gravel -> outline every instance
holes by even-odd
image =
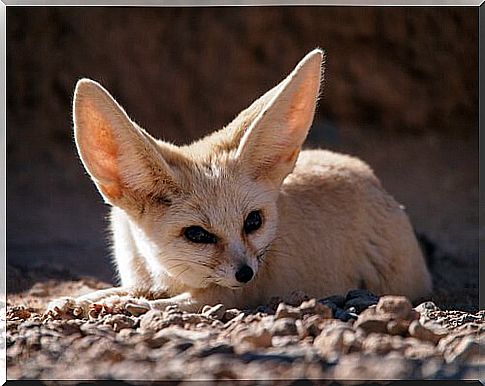
[[[53,283],[48,282],[37,285],[34,294],[27,294],[22,298],[11,296],[1,313],[6,320],[7,373],[9,379],[114,379],[137,380],[252,379],[380,379],[413,378],[436,379],[477,378],[485,365],[485,357],[479,354],[485,349],[485,310],[472,313],[454,310],[442,310],[429,300],[414,307],[408,299],[398,296],[378,297],[365,290],[350,290],[345,297],[337,295],[322,299],[311,299],[298,291],[288,305],[275,298],[256,309],[227,309],[222,304],[204,307],[200,313],[183,312],[172,306],[162,311],[151,310],[143,314],[99,306],[86,318],[80,319],[73,315],[46,315],[42,313],[44,304],[52,297]],[[82,287],[87,283],[71,284],[71,288]]]

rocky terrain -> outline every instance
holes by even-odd
[[[132,315],[123,308],[93,305],[87,317],[76,318],[76,311],[61,313],[54,311],[43,313],[46,302],[55,296],[80,294],[106,287],[106,283],[84,279],[72,281],[50,280],[36,284],[28,291],[8,297],[7,307],[2,310],[6,319],[7,373],[9,379],[122,379],[126,380],[263,379],[336,379],[344,380],[375,379],[478,379],[485,366],[485,356],[480,354],[485,348],[485,310],[472,313],[442,310],[432,302],[424,302],[414,307],[407,298],[396,296],[377,297],[365,290],[351,290],[344,296],[335,295],[325,299],[309,299],[302,293],[295,291],[292,301],[286,304],[275,298],[268,304],[252,310],[226,309],[222,304],[212,307],[206,306],[198,313],[181,312],[174,306],[161,311],[151,310],[140,315]]]
[[[1,338],[6,344],[8,378],[79,379],[109,378],[136,379],[308,379],[335,378],[347,380],[396,378],[477,379],[484,366],[484,311],[478,309],[478,242],[483,230],[478,221],[478,45],[477,10],[471,7],[247,7],[178,8],[106,7],[9,7],[7,14],[7,174],[7,302],[1,310],[7,326]],[[277,298],[255,310],[228,310],[220,305],[193,315],[172,309],[138,315],[98,306],[85,319],[69,314],[42,315],[47,302],[59,296],[76,296],[112,285],[113,271],[106,241],[106,207],[81,166],[72,137],[71,97],[76,80],[87,75],[106,86],[137,122],[157,137],[182,145],[224,125],[251,101],[278,82],[306,52],[318,46],[327,50],[326,85],[306,147],[321,147],[357,156],[370,164],[387,189],[406,209],[428,255],[435,289],[431,296],[412,305],[403,298],[381,298],[359,291],[327,299],[308,299],[296,292],[293,304],[281,305]]]

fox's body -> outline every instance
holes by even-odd
[[[230,307],[247,307],[266,303],[272,296],[287,297],[296,289],[314,297],[322,297],[360,287],[379,294],[400,294],[415,299],[431,291],[431,280],[408,218],[403,209],[383,188],[369,167],[356,158],[323,150],[300,150],[312,120],[320,84],[321,51],[313,51],[301,62],[287,79],[261,97],[225,128],[190,145],[179,147],[155,140],[128,119],[120,108],[100,86],[90,81],[81,81],[78,85],[75,101],[76,140],[81,158],[106,201],[112,205],[111,223],[115,258],[122,286],[83,298],[82,302],[98,301],[110,295],[131,296],[135,294],[156,297],[163,293],[164,299],[153,300],[149,305],[156,308],[176,303],[185,309],[197,309],[206,304],[222,303]]]
[[[301,152],[293,173],[288,176],[282,186],[278,202],[278,212],[279,216],[277,234],[254,281],[239,289],[231,289],[215,285],[205,289],[194,289],[165,277],[153,275],[148,263],[133,241],[130,248],[126,248],[126,240],[132,240],[137,236],[130,231],[130,220],[124,212],[116,208],[112,209],[112,225],[114,232],[122,241],[120,245],[115,244],[115,254],[122,285],[133,285],[150,283],[151,288],[158,289],[161,284],[171,297],[189,291],[204,304],[222,303],[234,307],[256,306],[268,301],[273,296],[285,297],[295,290],[301,290],[310,296],[322,297],[337,293],[344,294],[348,289],[362,287],[381,294],[402,294],[414,299],[429,291],[429,280],[427,272],[423,270],[421,253],[404,210],[383,188],[368,166],[356,158],[324,150],[306,150]]]

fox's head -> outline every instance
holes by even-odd
[[[215,285],[237,288],[250,281],[264,262],[265,254],[276,236],[277,224],[277,201],[283,179],[292,171],[313,119],[319,92],[322,74],[323,52],[317,49],[309,53],[282,82],[261,97],[239,115],[225,128],[190,145],[179,147],[155,139],[134,123],[104,88],[94,81],[83,79],[77,83],[74,99],[74,125],[76,145],[83,164],[106,202],[123,210],[128,216],[137,247],[141,250],[154,273],[159,272],[173,277],[189,287],[200,288]]]

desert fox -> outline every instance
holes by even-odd
[[[78,298],[62,298],[51,302],[50,307],[87,309],[92,302],[119,302],[129,308],[135,306],[163,309],[176,303],[181,309],[196,311],[204,305],[222,303],[230,307],[249,307],[266,303],[273,295],[285,299],[296,289],[314,297],[322,297],[362,286],[378,294],[401,294],[415,299],[431,292],[431,279],[405,210],[384,189],[368,165],[356,158],[324,150],[300,150],[313,120],[323,74],[324,53],[318,48],[306,55],[284,80],[245,109],[225,128],[189,145],[179,147],[155,139],[134,123],[104,88],[92,80],[82,79],[77,83],[73,104],[75,139],[80,158],[106,203],[111,205],[111,225],[114,254],[121,286],[95,292]]]

